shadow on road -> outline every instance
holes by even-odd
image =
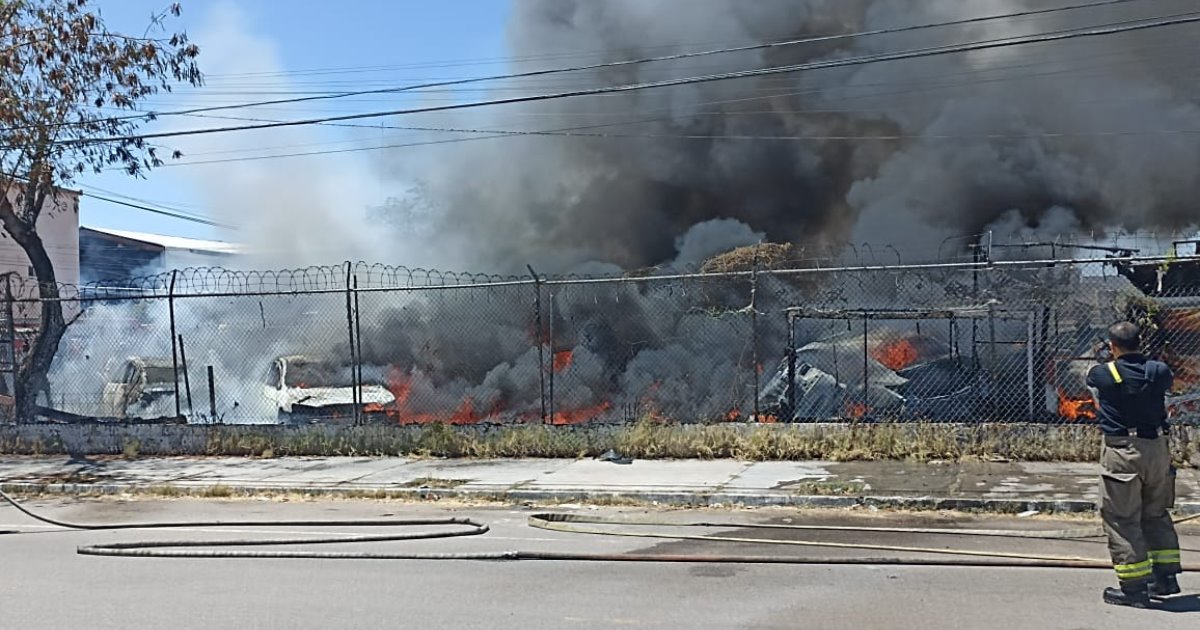
[[[1177,597],[1162,601],[1157,603],[1156,609],[1168,612],[1177,613],[1200,612],[1200,595],[1186,595],[1188,596]]]

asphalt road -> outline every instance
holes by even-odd
[[[554,630],[629,627],[730,629],[855,628],[989,629],[1038,628],[1195,628],[1200,620],[1200,598],[1188,596],[1172,601],[1168,610],[1138,611],[1104,606],[1099,592],[1113,580],[1110,571],[1023,569],[848,566],[797,566],[535,562],[497,563],[418,561],[133,559],[76,556],[76,545],[139,539],[215,538],[318,534],[314,530],[78,532],[37,525],[7,506],[0,508],[0,529],[22,532],[0,535],[0,627],[9,630],[171,628],[175,630],[421,628]],[[362,545],[347,549],[451,551],[521,549],[667,553],[862,554],[856,551],[685,541],[662,541],[567,534],[531,529],[524,523],[530,510],[342,501],[333,502],[38,500],[29,504],[52,517],[91,522],[216,519],[323,519],[468,515],[491,523],[492,531],[483,537]],[[655,514],[663,518],[752,522],[784,519],[875,525],[1045,528],[1080,527],[1082,522],[930,515],[925,516],[776,510],[691,512],[675,510]],[[919,535],[873,536],[873,542],[911,546],[948,546],[1104,557],[1104,546],[1097,542],[1026,541]],[[730,528],[712,533],[779,537],[786,534]],[[1200,550],[1200,530],[1191,529],[1183,547]],[[1183,580],[1184,589],[1200,590],[1200,579],[1190,573]],[[824,533],[826,540],[852,540],[863,535]],[[1185,551],[1185,562],[1200,554]],[[611,509],[600,513],[634,513]]]

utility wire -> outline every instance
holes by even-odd
[[[918,83],[915,89],[911,81],[904,84],[908,89],[900,90],[873,91],[867,94],[831,97],[822,102],[854,100],[874,100],[882,97],[981,84],[1049,77],[1128,65],[1135,62],[1103,63],[1002,76],[991,78],[975,78],[962,82]],[[754,111],[700,111],[693,113],[693,117],[719,116],[782,115],[819,115],[853,113],[886,113],[896,108],[822,107],[797,110],[784,110],[776,108]],[[315,143],[296,143],[280,146],[233,149],[195,153],[189,152],[188,157],[353,143],[362,141],[350,139]],[[825,89],[809,89],[801,91],[775,92],[765,96],[697,102],[698,107],[734,104],[746,102],[791,97],[821,92]],[[322,126],[372,131],[389,130],[414,131],[429,131],[433,128],[374,124],[336,123],[323,123]],[[629,111],[560,112],[516,113],[512,115],[550,117],[582,116],[593,117],[629,116]],[[935,78],[942,79],[957,76],[972,76],[985,72],[1019,70],[1043,67],[1045,62],[990,67],[982,71],[939,73]],[[561,129],[536,130],[547,133],[639,124],[675,119],[673,114],[652,119],[624,120],[611,123]],[[277,118],[270,118],[207,114],[191,114],[190,117],[249,122],[283,122]],[[848,88],[887,88],[899,85],[893,82],[877,82],[844,86]],[[1111,55],[1088,55],[1064,60],[1090,60]],[[1084,104],[1109,103],[1109,99],[1087,99]],[[1160,68],[1191,67],[1183,63]],[[657,108],[647,112],[669,111],[669,109]],[[1118,105],[1129,101],[1114,100]],[[173,148],[162,146],[168,152]],[[98,188],[100,192],[114,194]]]
[[[483,129],[406,127],[402,129],[443,133],[488,134],[469,138],[457,138],[316,151],[164,163],[161,168],[245,162],[287,158],[329,155],[401,148],[411,148],[455,143],[474,140],[524,136],[541,136],[628,139],[670,139],[704,141],[720,140],[741,141],[816,142],[854,141],[957,140],[1044,139],[1086,137],[1119,137],[1153,135],[1200,135],[1200,129],[1177,129],[1076,132],[1045,132],[1021,134],[981,134],[939,135],[904,134],[854,135],[807,135],[803,136],[781,135],[667,134],[618,134],[552,131],[523,131]],[[620,125],[632,123],[614,123]]]
[[[149,206],[115,199],[87,192],[81,192],[82,196],[110,203],[170,217],[178,219],[221,228],[230,229],[236,229],[232,226],[203,218],[156,208]]]
[[[482,101],[295,120],[272,123],[185,130],[89,139],[84,138],[61,141],[59,145],[73,146],[222,133],[313,125],[326,123],[404,115],[563,99],[575,97],[625,93],[650,89],[712,82],[726,80],[911,59],[1032,44],[1111,35],[1200,22],[1200,14],[1188,13],[1166,19],[1129,21],[1094,28],[1066,30],[1033,36],[990,40],[967,44],[940,46],[896,52],[809,63],[739,71],[676,79]]]
[[[448,68],[468,66],[526,63],[562,59],[573,59],[611,54],[613,50],[598,50],[551,53],[513,57],[492,57],[440,60],[400,65],[324,67],[279,71],[213,74],[206,75],[205,79],[246,79],[317,75],[357,74],[411,69]],[[1010,14],[1015,17],[1099,7],[1114,4],[1123,4],[1128,0],[1120,0],[1113,2],[1099,2],[1060,7],[1046,10],[1033,10],[1027,13]],[[637,50],[668,50],[688,46],[730,46],[729,41],[707,41],[649,46],[637,46]],[[975,21],[1003,18],[1008,15],[970,18]],[[930,26],[959,24],[959,22],[947,22]],[[852,37],[856,34],[846,34],[841,37]],[[960,0],[946,0],[952,3]]]
[[[396,93],[484,82],[489,82],[654,63],[742,52],[769,50],[806,44],[908,32],[1006,19],[1010,19],[1137,2],[1145,0],[1100,0],[1095,2],[1043,9],[1036,9],[1012,13],[969,18],[958,20],[830,35],[694,52],[560,68],[422,83],[406,86],[344,92],[237,104],[213,106],[150,114],[151,118],[274,105],[343,98],[368,95]],[[142,119],[146,116],[133,115],[108,119],[113,121]],[[59,125],[72,125],[77,123],[66,122]],[[717,79],[705,77],[708,81]]]

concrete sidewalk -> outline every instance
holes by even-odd
[[[180,457],[135,459],[99,458],[85,463],[73,462],[64,457],[0,457],[0,487],[6,491],[76,494],[111,493],[191,494],[217,496],[287,492],[365,497],[447,497],[525,502],[575,502],[628,500],[667,505],[783,505],[843,507],[859,504],[895,507],[999,510],[1091,511],[1097,499],[1098,467],[1090,464],[1025,463],[805,462],[745,462],[729,460],[636,461],[624,464],[598,460],[451,460],[353,457],[264,459]],[[1178,510],[1184,514],[1200,513],[1200,473],[1183,469],[1178,476]]]

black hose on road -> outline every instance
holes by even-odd
[[[1104,536],[1098,527],[1044,531],[981,529],[902,528],[820,525],[758,524],[698,521],[672,522],[643,519],[600,517],[551,512],[530,515],[528,523],[535,528],[568,533],[678,540],[813,547],[891,552],[896,555],[873,557],[774,556],[736,554],[720,555],[522,551],[431,553],[332,552],[301,550],[247,550],[228,547],[312,545],[423,540],[481,535],[489,532],[488,524],[466,518],[261,521],[214,521],[89,524],[67,522],[39,515],[0,490],[0,498],[32,519],[62,528],[88,531],[238,527],[450,527],[446,530],[374,535],[345,535],[316,538],[286,538],[210,540],[135,541],[78,546],[79,555],[120,557],[332,559],[501,561],[531,560],[562,561],[827,565],[883,565],[1058,568],[1063,569],[1112,569],[1111,561],[1104,559],[934,547],[912,547],[866,543],[768,539],[639,531],[643,527],[690,528],[761,529],[1016,538],[1050,540],[1078,540]],[[1180,523],[1200,519],[1199,514],[1175,520]],[[899,554],[917,554],[942,557],[912,557]]]

